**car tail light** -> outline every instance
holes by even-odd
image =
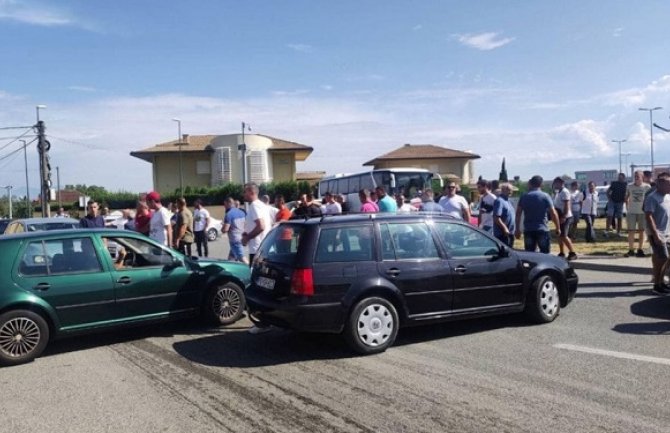
[[[291,294],[305,296],[314,296],[313,273],[311,268],[300,268],[294,270],[292,277],[291,284]]]

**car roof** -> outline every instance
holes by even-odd
[[[306,219],[300,219],[298,218],[289,220],[281,223],[294,223],[310,225],[317,225],[350,223],[354,224],[369,221],[400,221],[422,219],[429,219],[454,222],[464,222],[452,216],[432,213],[428,212],[413,212],[411,213],[366,213],[343,215],[325,215],[321,217],[317,217]]]
[[[128,230],[94,228],[78,228],[76,229],[64,229],[45,231],[23,232],[19,233],[7,234],[0,237],[0,242],[12,240],[13,241],[22,239],[45,238],[57,238],[65,236],[72,237],[94,234],[92,233],[110,236],[117,236],[122,233],[125,234],[133,234],[147,238],[140,233]]]
[[[53,223],[64,223],[62,222],[79,224],[79,220],[72,218],[40,217],[34,218],[23,218],[12,220],[20,222],[27,224],[32,224]]]

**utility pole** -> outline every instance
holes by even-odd
[[[26,208],[27,218],[31,218],[32,214],[30,198],[29,187],[28,167],[27,156],[27,148],[26,150],[27,145],[25,140],[20,140],[23,145],[24,157],[25,169],[26,191]]]
[[[61,196],[60,177],[59,166],[56,167],[57,177],[57,196],[59,211],[62,206],[61,200]]]
[[[43,121],[39,120],[39,109],[47,107],[39,105],[36,107],[37,111],[37,122],[36,126],[38,138],[38,151],[40,159],[40,178],[41,212],[43,217],[50,217],[50,208],[49,204],[51,181],[51,168],[50,168],[48,152],[50,148],[50,143],[46,140],[45,133],[46,128]]]
[[[619,159],[619,173],[623,172],[622,171],[622,146],[621,148],[622,143],[628,141],[625,139],[617,140],[613,139],[612,142],[618,143]]]
[[[242,154],[242,183],[244,186],[247,182],[247,157],[246,159],[247,147],[245,141],[245,130],[247,129],[251,132],[251,127],[244,122],[241,123],[242,135],[242,144],[238,145],[238,149]]]

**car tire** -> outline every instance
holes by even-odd
[[[49,340],[49,326],[42,316],[34,312],[27,310],[14,310],[3,313],[0,317],[0,364],[7,365],[16,365],[30,362],[40,355],[46,347]]]
[[[365,355],[379,353],[384,351],[393,344],[397,335],[399,326],[399,319],[398,314],[393,304],[385,298],[377,297],[370,297],[362,300],[354,306],[347,320],[344,331],[345,342],[356,352]]]
[[[560,299],[558,285],[556,281],[552,276],[546,275],[542,275],[533,282],[532,287],[527,296],[525,310],[526,315],[535,323],[548,323],[553,321],[560,313]]]
[[[218,233],[217,235],[217,230],[213,228],[209,228],[211,229],[207,229],[206,236],[207,234],[208,241],[214,241],[217,239]]]
[[[243,317],[246,306],[246,301],[243,289],[233,282],[227,282],[222,284],[217,284],[208,291],[203,311],[204,319],[211,324],[222,326],[234,323]]]

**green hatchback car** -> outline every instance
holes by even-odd
[[[244,290],[250,283],[249,267],[241,263],[212,260],[194,260],[161,245],[138,233],[122,230],[80,229],[25,233],[0,237],[0,364],[13,365],[31,361],[44,350],[49,340],[79,333],[113,328],[125,325],[201,316],[211,324],[224,325],[233,323],[243,317],[245,306]],[[116,244],[116,255],[112,258],[107,246]]]

